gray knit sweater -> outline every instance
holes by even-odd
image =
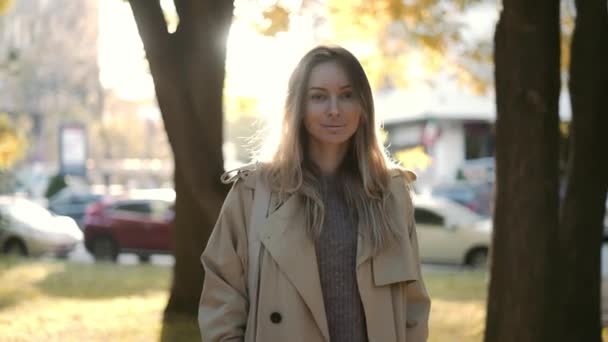
[[[316,243],[316,250],[322,291],[331,342],[352,342],[367,341],[367,334],[365,316],[357,284],[356,273],[357,225],[345,202],[340,180],[325,176],[322,180],[321,193],[325,208],[325,216],[321,234]]]

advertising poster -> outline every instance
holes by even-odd
[[[65,124],[60,127],[59,141],[60,161],[60,168],[63,173],[67,175],[86,176],[87,145],[87,140],[86,131],[84,125],[78,124]]]

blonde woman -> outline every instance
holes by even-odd
[[[415,178],[414,174],[392,165],[379,142],[370,85],[361,65],[351,53],[340,47],[320,46],[306,53],[290,77],[280,141],[272,158],[249,172],[239,172],[201,259],[206,273],[199,309],[199,324],[204,342],[228,341],[263,342],[283,341],[298,342],[330,341],[335,342],[377,341],[421,342],[427,340],[430,302],[420,271],[417,242],[409,185]],[[260,241],[260,250],[255,260],[250,260],[250,233],[255,192],[262,184],[271,197],[264,207],[263,220],[253,233]],[[248,285],[251,271],[259,276],[253,286]]]

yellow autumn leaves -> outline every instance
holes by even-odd
[[[0,15],[4,14],[13,4],[14,2],[14,0],[0,0]]]
[[[398,151],[395,153],[395,157],[400,163],[404,168],[411,170],[425,170],[431,166],[432,162],[432,158],[425,151],[423,146],[417,146],[415,147]]]
[[[27,146],[26,139],[15,130],[8,115],[4,113],[0,113],[0,169],[7,169],[9,168],[24,155]]]

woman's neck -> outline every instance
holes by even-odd
[[[326,145],[328,144],[321,145],[311,142],[308,149],[308,155],[310,159],[321,171],[325,175],[333,175],[337,172],[345,157],[348,148],[348,144],[334,145]]]

